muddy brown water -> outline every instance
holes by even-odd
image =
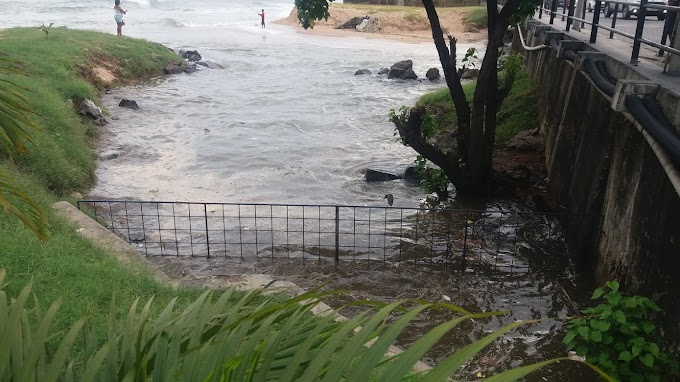
[[[424,361],[433,365],[440,362],[453,352],[507,324],[519,320],[542,319],[538,324],[521,327],[495,341],[456,374],[457,380],[475,380],[499,371],[555,357],[565,356],[566,352],[561,342],[564,335],[564,318],[576,314],[579,307],[587,301],[590,285],[574,275],[573,269],[535,269],[531,272],[512,273],[478,267],[463,272],[441,265],[418,265],[410,263],[392,263],[375,261],[335,262],[325,260],[275,259],[242,261],[226,258],[210,258],[164,257],[154,256],[149,259],[170,275],[179,279],[186,285],[197,285],[205,277],[234,281],[246,274],[267,274],[278,280],[292,281],[306,290],[323,285],[324,290],[344,290],[342,294],[326,300],[329,305],[339,308],[352,301],[367,300],[386,302],[408,299],[419,299],[432,302],[446,301],[472,312],[493,311],[510,311],[507,315],[462,324],[444,337],[425,357]],[[575,362],[564,362],[532,374],[526,381],[597,381],[591,370]],[[397,345],[408,346],[442,321],[456,317],[452,312],[429,311],[419,317],[399,338]],[[350,316],[354,311],[345,309],[343,313]]]

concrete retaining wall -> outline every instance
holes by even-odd
[[[541,94],[541,127],[546,143],[545,153],[551,191],[557,201],[572,213],[584,216],[572,218],[568,225],[571,246],[583,268],[593,271],[598,285],[613,279],[619,280],[626,292],[645,295],[655,300],[666,313],[664,318],[666,337],[676,350],[680,350],[680,263],[680,199],[658,159],[639,131],[630,115],[614,111],[611,107],[611,98],[599,91],[586,74],[576,69],[573,63],[556,57],[556,52],[551,49],[524,51],[516,30],[512,49],[525,55],[525,63],[532,79],[538,84]],[[661,89],[657,95],[668,117],[677,127],[680,123],[680,99],[671,92]],[[610,74],[619,79],[645,79],[628,66],[605,56],[605,63]],[[524,32],[529,45],[540,45],[539,28]]]

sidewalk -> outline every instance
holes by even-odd
[[[609,39],[609,31],[602,29],[598,30],[597,42],[594,44],[589,44],[591,30],[588,24],[578,32],[572,29],[566,33],[566,17],[564,22],[561,16],[556,16],[554,22],[551,26],[557,31],[564,33],[573,39],[584,42],[594,49],[605,54],[622,63],[631,67],[640,74],[648,79],[657,83],[676,94],[680,96],[680,77],[676,76],[671,76],[663,73],[664,67],[664,60],[668,57],[657,57],[658,49],[644,44],[641,45],[638,64],[634,66],[629,64],[633,45],[632,40],[621,36],[615,35],[613,39]],[[533,19],[549,26],[549,13],[544,13],[542,18],[538,19],[538,12]]]

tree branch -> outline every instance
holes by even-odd
[[[444,171],[451,182],[455,183],[460,171],[457,164],[456,153],[451,153],[445,154],[433,145],[428,142],[422,135],[421,128],[425,111],[423,108],[416,107],[411,109],[405,122],[397,117],[393,121],[404,144],[412,148],[421,155]]]

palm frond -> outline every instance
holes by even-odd
[[[438,325],[402,353],[392,357],[385,356],[385,351],[413,320],[428,309],[441,309],[441,304],[423,304],[406,301],[375,305],[346,320],[337,320],[333,315],[315,316],[310,312],[323,293],[313,291],[294,298],[267,295],[258,291],[243,294],[231,289],[216,297],[214,291],[207,291],[181,312],[176,312],[174,299],[153,322],[150,318],[151,299],[139,310],[139,300],[131,306],[125,319],[120,322],[115,316],[115,300],[112,304],[108,339],[99,347],[92,327],[84,318],[76,322],[64,336],[53,354],[45,350],[51,327],[60,303],[54,303],[44,314],[38,305],[31,310],[26,307],[32,286],[30,282],[14,300],[0,288],[0,380],[8,380],[151,381],[347,381],[361,380],[400,381],[413,377],[412,367],[439,339],[465,320],[494,316],[506,312],[469,313]],[[426,380],[443,381],[495,339],[517,327],[532,322],[518,322],[506,326],[457,352],[422,376]],[[560,358],[513,369],[488,379],[492,381],[513,381],[554,362],[568,361]],[[85,327],[86,360],[76,369],[70,355],[73,344]],[[4,281],[4,271],[0,268],[0,287]],[[608,380],[605,374],[595,370]]]
[[[29,195],[14,185],[10,178],[0,170],[0,207],[10,214],[20,219],[27,228],[31,230],[40,241],[45,242],[49,237],[49,224],[48,217],[45,211],[36,203],[32,199]],[[18,207],[16,200],[20,202],[22,207]]]

